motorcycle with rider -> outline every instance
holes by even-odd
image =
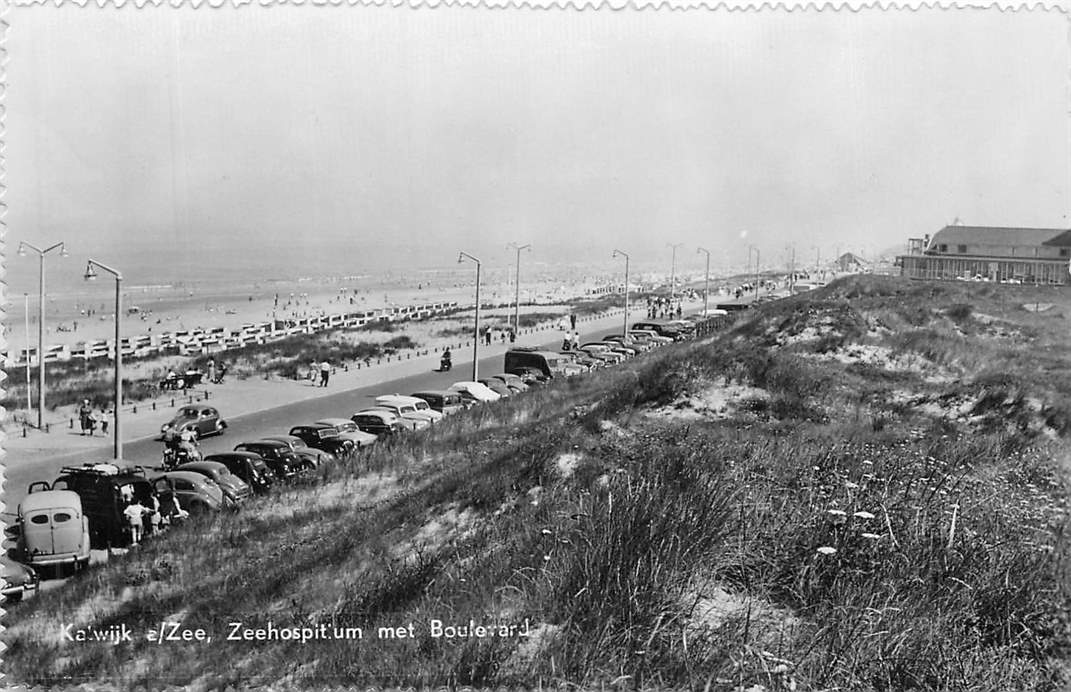
[[[177,432],[171,431],[165,438],[165,447],[163,457],[163,465],[166,471],[172,469],[184,463],[202,460],[203,456],[197,444],[196,434],[192,428],[186,427]]]

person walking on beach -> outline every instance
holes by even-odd
[[[575,330],[576,328],[577,317],[575,313],[570,313],[569,317],[570,321],[571,329]]]
[[[99,420],[102,430],[102,434],[107,435],[109,423],[109,419],[112,414],[112,411],[106,411],[103,407],[97,411],[96,419]]]
[[[207,362],[209,381],[214,382],[216,378],[216,367],[214,359],[209,359],[208,364]]]
[[[327,388],[331,369],[331,364],[326,360],[320,364],[320,386]]]
[[[81,432],[83,436],[87,434],[93,435],[93,410],[90,404],[89,399],[85,399],[78,410]]]

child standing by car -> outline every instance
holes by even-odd
[[[128,522],[132,539],[131,544],[137,546],[141,538],[143,526],[143,519],[146,508],[136,501],[126,507],[123,513]]]

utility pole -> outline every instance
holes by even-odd
[[[520,284],[519,280],[520,262],[521,251],[526,250],[531,251],[531,244],[520,246],[515,243],[511,243],[507,246],[516,249],[516,264],[515,287],[514,335],[519,334],[519,300]]]
[[[706,254],[706,263],[704,291],[704,317],[708,316],[709,279],[710,263],[710,251],[700,247],[697,250],[697,254],[701,252]]]
[[[677,248],[683,246],[683,243],[667,243],[667,246],[672,247],[671,274],[671,300],[675,298],[675,257]]]
[[[44,259],[46,254],[59,248],[61,257],[66,257],[68,254],[62,241],[47,248],[43,249],[21,240],[17,252],[18,256],[26,256],[26,247],[35,252],[39,257],[39,293],[38,354],[39,386],[38,419],[38,430],[44,430],[43,413],[45,406],[45,361],[43,344],[44,340],[45,286],[45,272]]]
[[[474,333],[473,349],[472,382],[477,381],[478,375],[478,358],[480,335],[480,326],[479,322],[480,310],[480,279],[481,263],[479,259],[462,251],[459,255],[458,263],[462,263],[465,258],[473,261],[476,265],[476,283]]]
[[[755,282],[754,286],[756,299],[759,295],[759,274],[760,256],[760,252],[758,248],[752,245],[749,245],[749,266],[750,264],[751,252],[754,251],[756,259],[755,274]]]
[[[612,256],[615,258],[620,255],[625,257],[625,281],[624,285],[625,303],[624,314],[623,337],[627,339],[628,335],[629,305],[629,265],[630,259],[629,255],[619,250],[615,249]]]

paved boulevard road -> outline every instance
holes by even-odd
[[[464,358],[464,348],[456,352],[454,367],[451,372],[443,373],[433,371],[342,391],[319,398],[294,403],[230,419],[222,410],[229,427],[223,435],[206,438],[199,442],[204,454],[231,451],[237,444],[273,434],[284,434],[293,426],[329,417],[348,417],[358,410],[374,405],[374,396],[393,393],[408,395],[416,391],[447,388],[454,382],[470,379],[471,361],[460,362],[456,357]],[[21,465],[5,472],[5,510],[12,513],[25,495],[30,482],[38,480],[54,481],[64,465],[79,465],[88,461],[108,461],[97,455],[87,455],[84,451],[54,457],[31,464]],[[138,463],[147,467],[160,465],[163,443],[153,437],[124,442],[124,457],[127,463]],[[503,355],[479,359],[480,377],[503,372]],[[581,343],[595,340],[615,331],[613,327],[604,327],[598,331],[581,333]],[[545,342],[539,346],[554,350],[560,348],[560,340]],[[640,315],[633,321],[641,321]]]

